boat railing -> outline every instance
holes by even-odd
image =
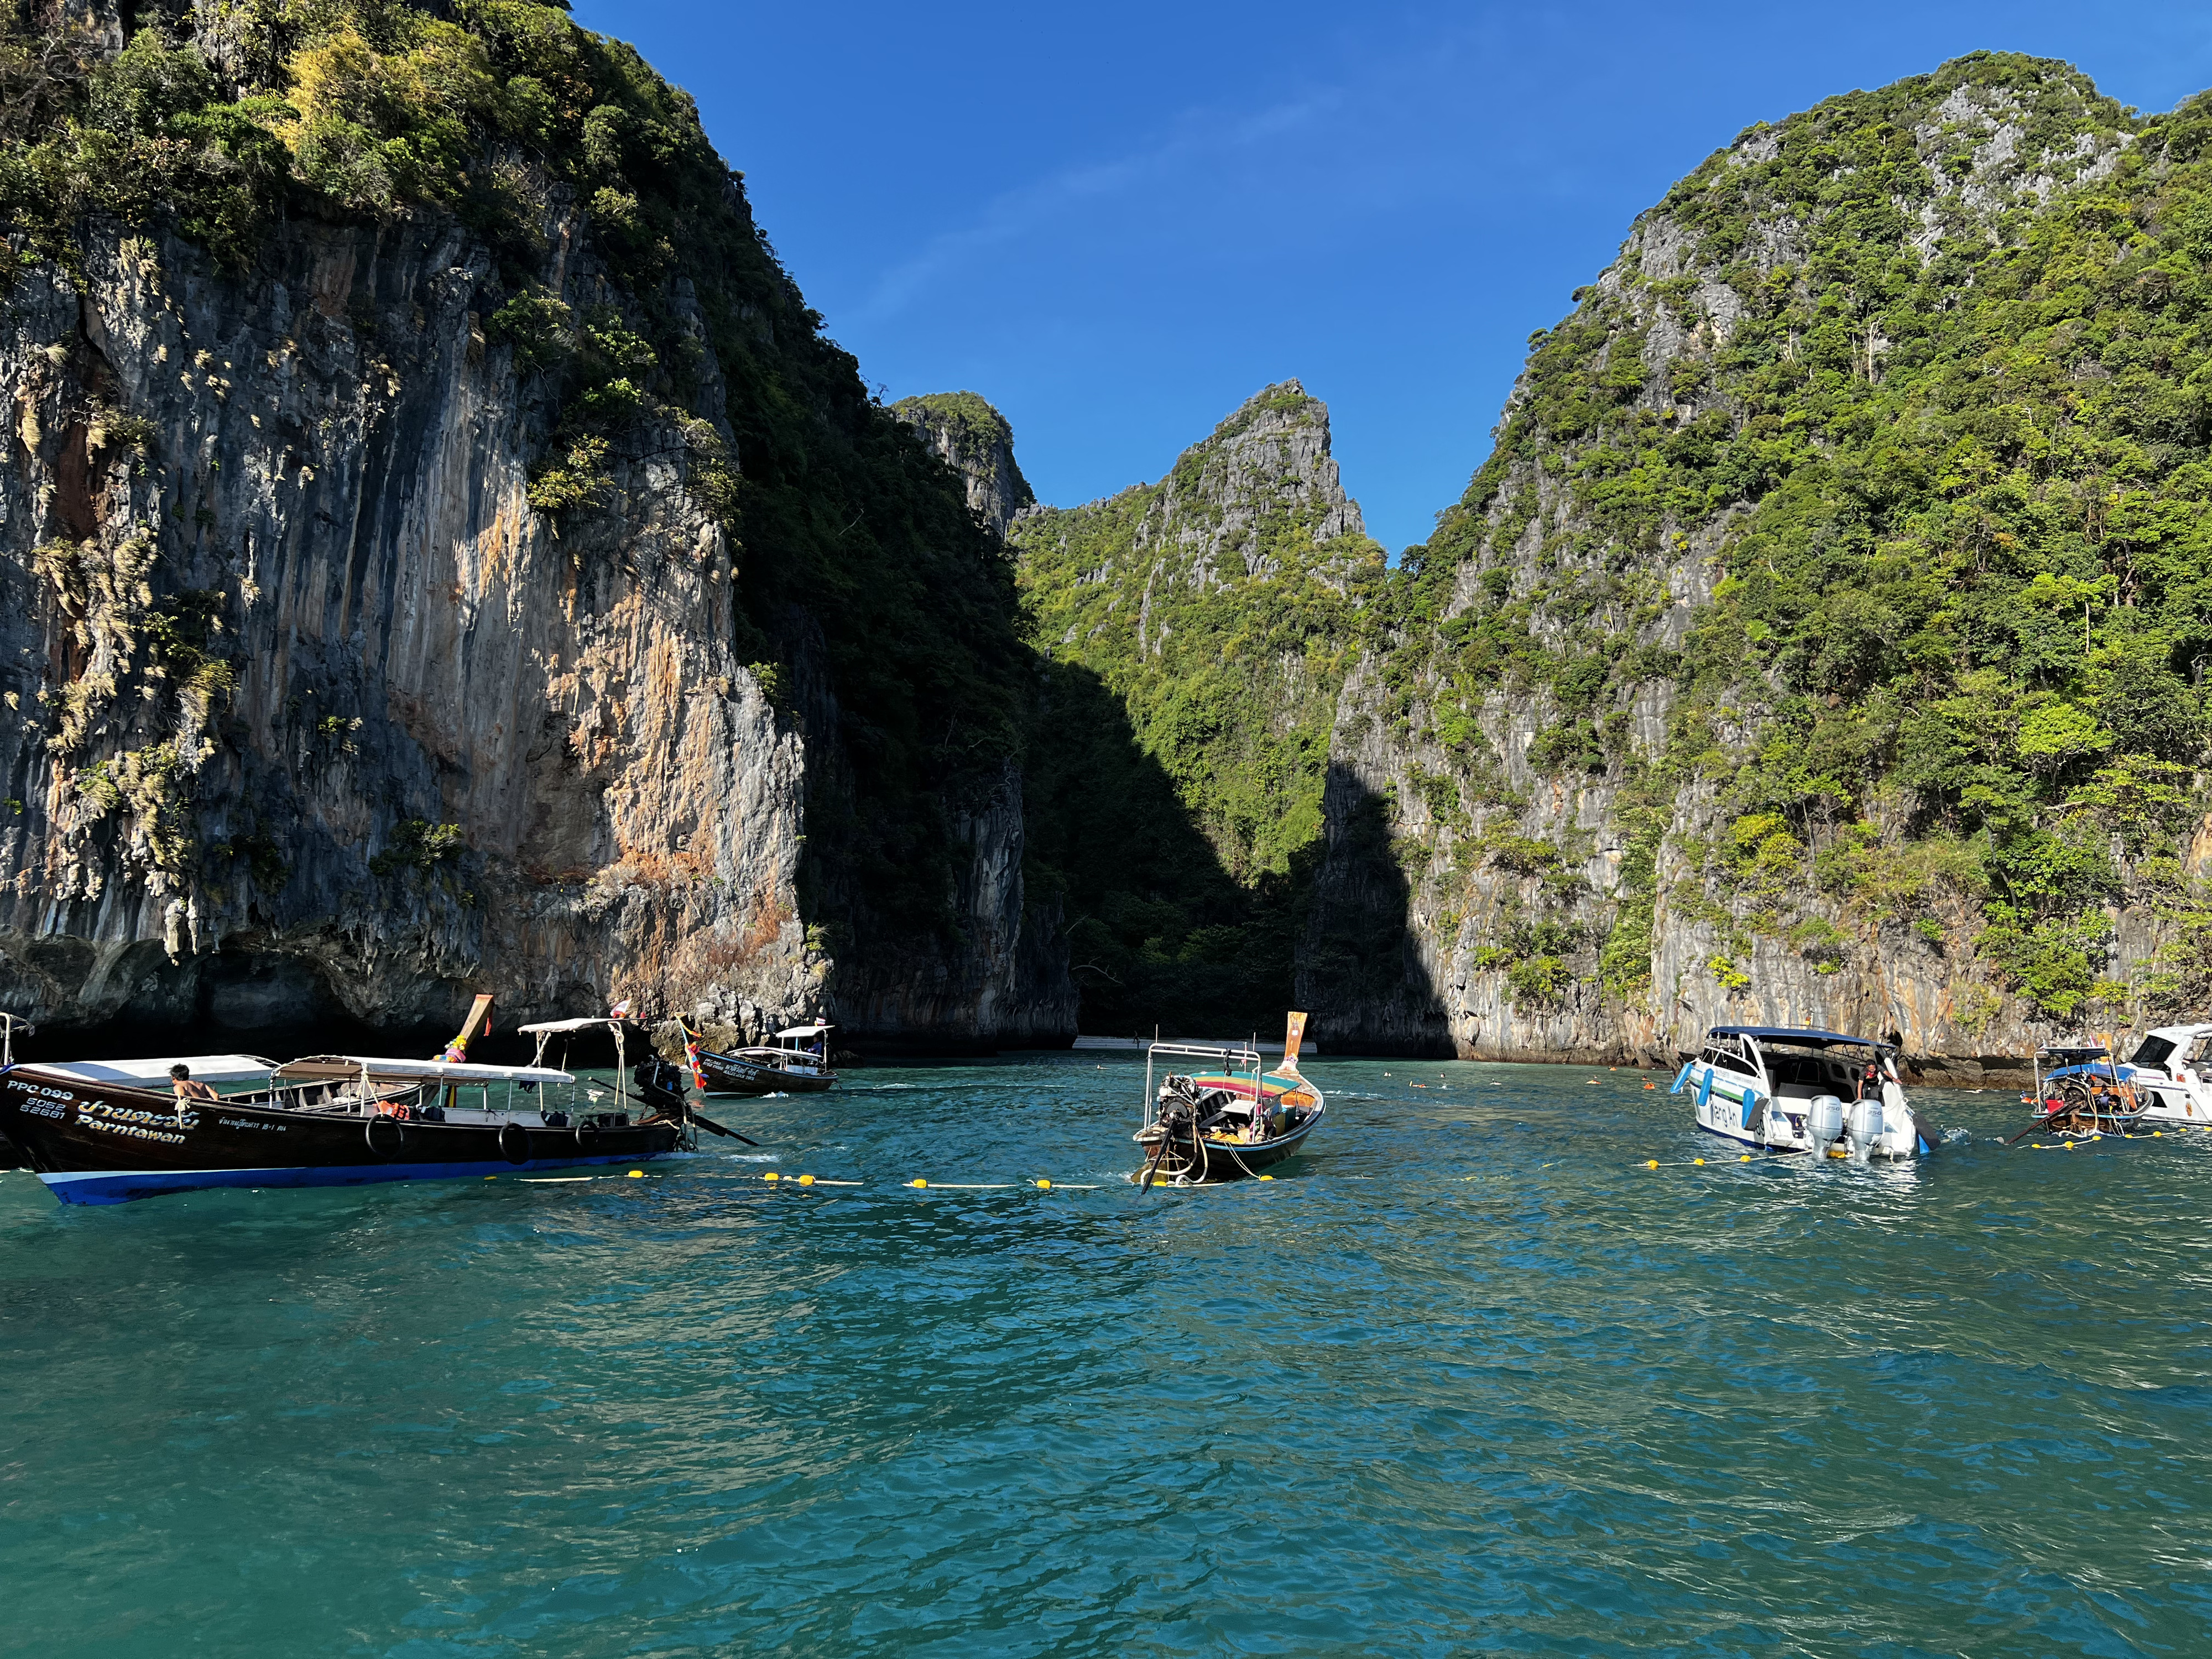
[[[1158,1111],[1155,1073],[1159,1057],[1185,1057],[1212,1060],[1233,1077],[1250,1072],[1255,1103],[1261,1098],[1264,1059],[1253,1046],[1224,1046],[1156,1042],[1147,1046],[1147,1076],[1140,1129],[1151,1127]]]

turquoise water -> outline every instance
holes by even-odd
[[[2203,1653],[2212,1607],[2212,1285],[2202,1218],[2212,1206],[2212,1133],[2040,1152],[1993,1145],[2018,1119],[2009,1095],[1919,1097],[1972,1139],[1910,1170],[1731,1162],[1638,1073],[1315,1060],[1331,1112],[1313,1152],[1272,1182],[1139,1198],[1125,1181],[1141,1067],[1071,1056],[957,1067],[868,1070],[830,1097],[721,1103],[720,1118],[772,1141],[773,1163],[712,1155],[632,1178],[184,1195],[107,1210],[62,1210],[27,1176],[0,1176],[0,1336],[8,1397],[0,1453],[0,1650],[30,1654],[489,1656],[1572,1653],[2109,1655]],[[949,1191],[941,1183],[1037,1180],[1054,1190]],[[799,1188],[764,1171],[866,1182]]]

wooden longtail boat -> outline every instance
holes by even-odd
[[[0,1012],[0,1073],[13,1066],[12,1045],[16,1034],[33,1034],[36,1028],[33,1023],[11,1013]],[[23,1167],[24,1160],[20,1150],[0,1133],[0,1172]]]
[[[2137,1086],[2134,1067],[2117,1063],[2112,1044],[2101,1041],[2075,1044],[2053,1044],[2039,1048],[2034,1058],[2035,1085],[2022,1101],[2035,1109],[2029,1125],[2011,1138],[2015,1141],[2033,1133],[2048,1133],[2064,1138],[2094,1138],[2107,1134],[2127,1135],[2148,1117],[2159,1097],[2154,1091]]]
[[[690,1069],[661,1058],[649,1048],[634,1068],[626,1070],[626,1050],[630,1023],[626,1013],[616,1012],[604,1018],[592,1017],[524,1024],[518,1030],[536,1039],[533,1065],[544,1066],[551,1040],[607,1027],[615,1042],[617,1078],[626,1078],[646,1113],[706,1130],[714,1134],[757,1146],[761,1143],[704,1117],[690,1103],[695,1079]],[[565,1067],[568,1046],[564,1040],[559,1054]]]
[[[647,1159],[671,1154],[688,1141],[685,1124],[664,1115],[633,1117],[620,1097],[549,1069],[331,1054],[277,1066],[246,1055],[187,1059],[196,1081],[264,1085],[211,1100],[178,1100],[163,1087],[171,1062],[18,1064],[0,1075],[0,1126],[56,1198],[70,1204],[111,1204],[166,1193],[221,1187],[305,1187],[464,1177]]]
[[[1134,1139],[1148,1159],[1139,1183],[1147,1189],[1156,1179],[1183,1185],[1253,1176],[1299,1152],[1322,1121],[1326,1105],[1321,1091],[1298,1073],[1297,1058],[1306,1015],[1294,1012],[1289,1017],[1284,1060],[1271,1073],[1255,1048],[1156,1042],[1148,1047],[1145,1116]],[[1170,1072],[1155,1086],[1155,1074],[1162,1064],[1186,1056],[1212,1063],[1187,1073]]]
[[[0,1071],[0,1127],[41,1182],[63,1203],[106,1205],[173,1192],[226,1187],[307,1187],[465,1177],[653,1159],[693,1144],[684,1115],[646,1111],[630,1098],[619,1073],[613,1087],[582,1082],[564,1070],[353,1055],[316,1055],[281,1065],[257,1056],[232,1054],[143,1060],[23,1063]],[[171,1067],[182,1065],[206,1097],[188,1097],[171,1087]],[[489,1018],[489,1000],[483,998],[452,1054]],[[217,1085],[246,1085],[227,1095],[214,1091]]]
[[[797,1026],[777,1032],[778,1046],[746,1047],[733,1053],[715,1052],[702,1048],[696,1036],[686,1030],[686,1047],[697,1088],[704,1094],[726,1096],[823,1092],[834,1086],[838,1078],[827,1060],[827,1034],[836,1028],[824,1023]],[[811,1040],[817,1042],[819,1052],[781,1044]]]

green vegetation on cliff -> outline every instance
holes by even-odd
[[[1728,926],[1803,934],[1808,958],[1830,945],[1798,916],[1797,896],[1820,893],[1869,927],[1909,926],[1972,951],[1991,980],[2058,1018],[2198,1002],[2212,986],[2212,902],[2185,870],[2188,831],[2203,817],[2212,588],[2212,98],[2140,119],[2062,64],[1979,53],[1876,92],[1851,94],[1743,137],[1673,189],[1568,319],[1537,338],[1495,453],[1409,568],[1399,677],[1426,684],[1438,732],[1502,694],[1542,699],[1549,723],[1530,757],[1553,773],[1609,774],[1653,807],[1687,786],[1717,797],[1725,834],[1682,853],[1697,873],[1680,902],[1715,904]],[[1615,992],[1639,1000],[1651,919],[1650,863],[1601,970]],[[2112,908],[2126,903],[2163,916],[2169,944],[2129,985],[2117,983]],[[1672,696],[1668,742],[1648,767],[1626,751],[1626,698],[1656,682]],[[1686,635],[1661,627],[1669,587],[1705,598]]]
[[[667,86],[631,48],[579,28],[562,7],[513,0],[240,0],[220,6],[92,8],[83,26],[56,25],[25,0],[0,2],[0,207],[18,244],[10,270],[37,260],[81,271],[90,238],[146,223],[167,224],[248,284],[289,238],[368,222],[460,222],[498,254],[502,287],[480,295],[487,342],[510,353],[519,395],[545,411],[530,503],[555,516],[619,510],[617,477],[650,454],[681,463],[692,495],[726,526],[738,571],[735,645],[791,717],[811,724],[807,879],[814,912],[870,937],[879,961],[953,942],[957,813],[994,787],[1022,744],[1030,692],[1010,574],[950,477],[907,427],[872,404],[849,356],[828,339],[752,221],[740,181],[713,152],[690,97]],[[354,326],[380,325],[372,301],[356,295]],[[112,51],[124,15],[140,23]]]
[[[922,432],[935,453],[963,477],[963,488],[971,508],[987,521],[994,535],[1004,537],[1016,516],[1035,505],[1036,497],[1014,457],[1012,431],[1006,418],[981,396],[966,391],[908,398],[890,406],[890,413]]]
[[[1044,509],[1022,520],[1013,536],[1031,641],[1052,660],[1047,711],[1030,761],[1031,857],[1039,878],[1067,892],[1071,947],[1089,1028],[1148,1029],[1156,1020],[1232,1030],[1274,1021],[1289,1001],[1303,890],[1322,839],[1322,797],[1339,688],[1366,634],[1370,606],[1386,582],[1382,557],[1339,488],[1322,406],[1293,382],[1263,391],[1179,459],[1167,478],[1076,509]]]

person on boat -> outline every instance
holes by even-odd
[[[219,1098],[213,1088],[207,1085],[191,1079],[188,1065],[180,1062],[171,1066],[169,1074],[173,1083],[173,1090],[180,1113],[185,1103],[194,1101],[213,1101]]]

